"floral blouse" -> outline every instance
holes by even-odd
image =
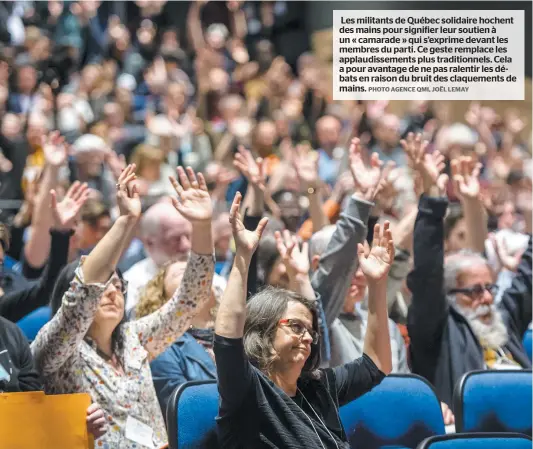
[[[31,346],[37,368],[43,376],[47,393],[58,394],[88,392],[94,401],[101,405],[107,420],[107,433],[96,441],[95,449],[142,449],[146,447],[126,438],[126,423],[129,418],[133,418],[152,428],[153,449],[157,449],[167,444],[166,428],[153,384],[149,362],[163,351],[186,331],[195,313],[209,300],[214,269],[214,257],[210,255],[199,255],[191,252],[180,287],[171,299],[161,309],[141,319],[123,324],[115,351],[122,365],[124,374],[120,374],[97,354],[96,347],[86,336],[98,306],[100,298],[108,284],[85,284],[80,266],[69,290],[65,293],[61,307],[55,316],[39,333]]]

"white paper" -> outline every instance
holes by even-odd
[[[126,438],[137,443],[147,447],[151,449],[154,449],[153,438],[153,429],[149,426],[134,418],[129,415],[126,422],[126,429],[125,434]]]

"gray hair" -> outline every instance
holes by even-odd
[[[490,269],[488,262],[480,253],[467,249],[463,249],[450,254],[451,255],[446,256],[444,267],[444,290],[450,300],[455,301],[455,294],[447,294],[451,290],[457,288],[457,284],[458,276],[464,271],[474,266],[486,265]]]
[[[336,226],[334,225],[328,225],[312,235],[311,239],[309,241],[309,256],[310,262],[315,255],[321,256],[325,251],[334,233]]]
[[[243,339],[244,351],[251,363],[266,374],[271,374],[278,357],[273,345],[276,331],[279,321],[283,317],[290,301],[298,302],[304,305],[312,314],[313,331],[319,332],[317,301],[309,299],[294,292],[269,286],[253,296],[248,302]],[[302,373],[313,377],[317,375],[317,370],[320,364],[320,339],[317,344],[311,346],[311,352],[304,366]]]

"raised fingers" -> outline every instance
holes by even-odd
[[[242,198],[242,194],[238,191],[235,196],[232,204],[230,209],[229,220],[232,225],[235,223],[236,219],[239,219],[239,210],[241,203]]]
[[[180,165],[178,168],[177,166],[177,173],[180,185],[182,186],[183,190],[188,190],[191,186],[189,180],[185,171]]]
[[[199,184],[194,171],[189,165],[186,169],[186,172],[192,188],[197,189],[199,188]]]

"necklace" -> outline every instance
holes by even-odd
[[[329,435],[335,443],[337,449],[340,449],[334,437],[325,424],[318,414],[312,406],[298,387],[297,386],[297,390],[305,401],[316,417],[326,430]],[[312,420],[309,416],[303,409],[303,407],[299,406],[309,421],[317,437],[318,438],[323,449],[327,449],[326,448],[319,435],[314,425]]]

